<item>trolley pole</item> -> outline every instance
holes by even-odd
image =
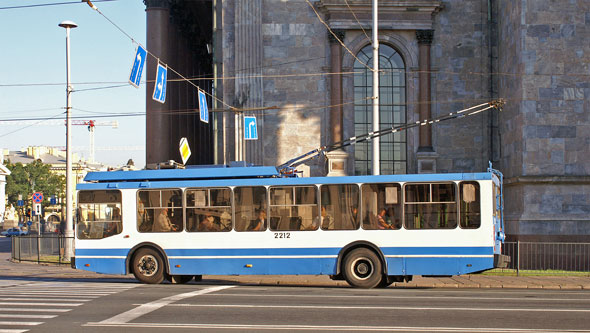
[[[372,14],[373,22],[373,29],[372,33],[373,45],[373,87],[372,114],[372,128],[373,132],[379,131],[379,56],[378,25],[378,0],[373,0]],[[380,141],[378,137],[372,138],[372,175],[380,175]]]
[[[72,187],[72,167],[71,144],[71,96],[72,88],[70,82],[70,28],[77,28],[77,24],[71,21],[63,21],[58,25],[66,29],[66,76],[67,80],[66,97],[66,181],[66,221],[65,238],[64,261],[70,261],[73,254],[73,238],[74,234],[73,229],[73,222],[72,215],[73,207],[72,198],[73,194]]]

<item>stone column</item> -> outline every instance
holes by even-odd
[[[236,74],[234,106],[245,108],[258,108],[264,105],[263,91],[262,64],[264,54],[262,38],[262,16],[263,4],[262,0],[235,0],[235,70]],[[242,114],[246,116],[256,116],[257,120],[258,140],[243,141],[244,132],[240,132],[237,144],[244,144],[246,162],[257,164],[263,164],[264,121],[262,111],[252,111]],[[243,127],[243,117],[236,117],[240,123],[239,127]]]
[[[328,108],[331,140],[327,140],[328,144],[338,142],[343,140],[343,108],[342,104],[343,100],[342,87],[342,75],[333,75],[330,76],[330,104],[335,106]],[[327,172],[328,176],[346,176],[346,167],[348,154],[342,148],[334,151],[327,153],[327,161],[328,159]],[[330,73],[342,73],[342,47],[339,41],[328,31],[328,37],[330,44]],[[332,30],[340,41],[344,41],[345,33],[343,30]]]
[[[146,164],[162,162],[168,160],[168,150],[170,145],[169,132],[169,117],[166,113],[168,109],[167,103],[163,104],[155,101],[152,98],[157,68],[158,60],[148,55],[145,71],[145,76],[147,81],[146,88]],[[169,13],[169,0],[143,0],[146,6],[147,30],[146,47],[151,53],[166,63],[168,62],[168,35]]]
[[[419,117],[420,121],[432,118],[431,109],[431,84],[430,49],[433,38],[434,30],[417,30],[416,35],[419,51]],[[432,129],[430,124],[419,127],[419,145],[417,153],[418,165],[418,173],[429,173],[436,172],[436,157],[438,157],[432,146]]]

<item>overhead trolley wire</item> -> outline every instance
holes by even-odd
[[[218,98],[204,90],[199,87],[191,81],[189,80],[177,71],[167,65],[167,64],[163,63],[167,69],[174,73],[189,83],[196,88],[212,98],[216,100],[228,108],[237,110],[237,108],[226,103],[222,100]],[[90,7],[102,16],[113,25],[126,36],[134,43],[141,45],[131,36],[99,10],[90,0],[81,0],[87,3]],[[160,58],[155,55],[145,48],[146,52],[160,63]]]
[[[16,6],[0,7],[0,10],[17,9],[29,8],[38,7],[43,7],[59,5],[82,4],[81,3],[83,2],[79,1],[74,1],[76,2],[66,2],[46,3],[40,4],[22,5]],[[119,0],[95,0],[95,2],[106,2],[117,1]]]

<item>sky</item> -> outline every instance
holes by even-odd
[[[79,26],[71,30],[70,41],[71,80],[74,90],[71,99],[73,120],[95,120],[109,125],[95,126],[95,161],[113,166],[125,165],[130,157],[140,169],[145,165],[145,71],[139,89],[127,84],[137,45],[104,17],[79,0],[0,0],[0,149],[18,150],[28,146],[66,146],[66,133],[64,124],[66,100],[66,30],[57,25],[66,19],[74,22]],[[103,14],[139,43],[145,46],[146,32],[145,7],[142,0],[126,0],[104,1],[97,0],[93,2]],[[88,159],[90,138],[87,126],[72,126],[72,151],[82,157]],[[6,7],[62,3],[69,4],[21,8],[10,8]],[[103,117],[110,114],[138,114],[142,115]],[[122,85],[122,87],[82,91],[86,89],[101,88]],[[11,119],[23,119],[23,121],[6,123]],[[114,121],[119,123],[115,130],[110,124]],[[53,118],[53,121],[42,121],[37,118]]]

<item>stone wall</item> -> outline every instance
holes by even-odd
[[[435,33],[432,48],[433,83],[432,94],[433,103],[432,112],[434,117],[483,103],[491,100],[489,68],[489,29],[487,0],[467,1],[449,0],[443,1],[444,9],[435,17],[434,24]],[[490,157],[490,131],[489,127],[490,115],[487,111],[477,115],[445,122],[433,126],[433,146],[438,155],[437,164],[437,172],[482,172],[487,168]]]
[[[499,89],[509,100],[506,110],[502,115],[503,151],[503,169],[506,176],[506,216],[508,232],[517,238],[536,239],[561,239],[565,236],[572,236],[578,239],[590,240],[590,226],[588,198],[590,186],[590,91],[588,82],[590,71],[590,45],[587,41],[590,36],[590,1],[540,1],[525,0],[513,2],[502,2],[503,6],[499,6],[501,51],[500,56],[501,72],[508,73],[500,82]]]

